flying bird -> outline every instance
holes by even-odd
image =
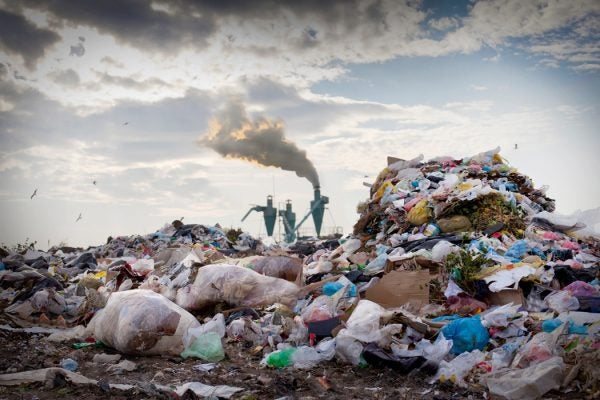
[[[81,212],[75,222],[77,222],[82,219],[82,214]]]
[[[124,125],[124,126],[129,124],[129,122],[126,122],[122,124]]]
[[[97,182],[95,179],[92,183],[94,184],[92,185],[96,185],[97,183]]]
[[[33,193],[30,197],[30,199],[34,199],[32,198],[37,195],[37,188],[36,188]]]
[[[515,151],[517,148],[518,150],[518,146],[516,143],[514,146]]]

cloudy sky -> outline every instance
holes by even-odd
[[[557,200],[558,211],[565,213],[599,206],[600,4],[597,0],[379,1],[118,1],[0,0],[0,242],[11,244],[30,238],[41,248],[64,241],[76,245],[100,244],[110,236],[151,232],[182,215],[185,222],[240,226],[254,234],[264,233],[260,215],[254,214],[243,223],[239,221],[251,204],[264,204],[266,194],[274,194],[276,203],[292,199],[298,218],[307,211],[315,178],[331,201],[323,226],[340,225],[348,233],[356,219],[355,205],[369,195],[362,182],[372,180],[385,164],[388,155],[404,158],[446,156],[464,157],[501,145],[502,155],[539,185],[550,185],[549,195]],[[227,136],[250,138],[264,134],[292,145],[295,156],[313,163],[319,178],[293,172],[232,158]]]

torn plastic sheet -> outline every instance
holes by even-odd
[[[493,292],[498,292],[508,287],[515,287],[522,278],[536,273],[536,269],[529,265],[524,265],[522,266],[510,269],[504,269],[484,278],[484,282],[488,283],[489,289]]]
[[[76,385],[87,385],[96,386],[98,381],[86,377],[77,373],[72,372],[62,368],[53,367],[41,369],[0,375],[0,386],[12,386],[40,382],[53,382],[57,376],[61,376],[66,380]],[[189,389],[198,396],[214,398],[215,397],[228,399],[236,393],[245,389],[242,388],[223,385],[213,386],[204,384],[199,382],[188,382],[183,384],[175,386],[175,393],[181,398]],[[134,385],[122,384],[109,384],[110,389],[125,390],[129,390],[135,387]],[[158,389],[169,392],[173,391],[172,386],[157,385]]]
[[[208,385],[198,382],[188,382],[181,385],[176,386],[175,392],[181,397],[189,390],[196,394],[198,396],[214,398],[215,397],[228,399],[238,392],[244,390],[243,388],[236,387],[224,385],[220,385],[214,386]]]

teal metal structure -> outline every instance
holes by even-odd
[[[287,200],[285,210],[279,210],[279,214],[284,224],[285,234],[285,242],[290,243],[294,241],[296,237],[295,231],[296,215],[292,210],[292,205],[291,200]]]
[[[273,205],[273,196],[269,195],[267,198],[267,206],[255,206],[249,209],[248,211],[244,216],[241,221],[243,222],[248,216],[252,211],[262,212],[264,221],[268,236],[273,236],[274,228],[277,216],[277,209]]]
[[[273,205],[273,196],[267,196],[267,206],[255,206],[249,209],[241,221],[243,222],[252,211],[262,212],[268,236],[273,236],[274,227],[278,214],[283,221],[285,232],[285,241],[291,243],[296,240],[298,231],[311,214],[312,216],[317,237],[320,237],[325,207],[329,202],[329,198],[320,194],[320,187],[314,187],[314,198],[310,203],[310,210],[296,226],[296,215],[292,210],[292,205],[291,200],[287,200],[285,209],[277,210]]]

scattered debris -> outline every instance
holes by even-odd
[[[288,397],[300,390],[316,397],[382,397],[440,396],[443,391],[471,398],[535,399],[547,396],[596,397],[599,389],[596,368],[600,345],[600,235],[579,220],[554,214],[554,201],[510,165],[494,150],[463,159],[440,157],[424,163],[422,156],[408,161],[389,157],[389,164],[370,185],[370,198],[358,206],[359,216],[352,235],[338,240],[306,241],[268,246],[238,230],[182,222],[183,217],[146,236],[110,237],[105,244],[83,250],[64,246],[38,252],[33,246],[2,250],[0,273],[1,336],[8,339],[0,379],[0,386],[29,385],[40,382],[47,391],[68,383],[106,394],[116,390],[152,398],[175,392],[178,396],[265,398]],[[39,362],[19,362],[18,357],[33,357],[40,353]],[[408,375],[399,388],[395,378],[404,373]],[[202,371],[207,384],[193,380]],[[107,383],[106,373],[118,381]],[[136,358],[124,361],[122,353]]]

